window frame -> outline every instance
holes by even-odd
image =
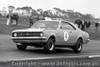
[[[74,31],[75,30],[77,29],[71,24],[65,21],[61,21],[60,27],[61,26],[62,28],[62,23],[65,23],[72,27]],[[72,30],[72,29],[68,29],[71,30]]]

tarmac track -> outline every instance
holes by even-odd
[[[29,47],[24,51],[21,51],[16,48],[16,44],[14,43],[13,42],[10,37],[12,37],[10,35],[6,35],[0,34],[0,60],[4,60],[19,59],[33,58],[37,58],[50,57],[60,57],[64,56],[68,57],[73,56],[82,56],[86,55],[84,56],[98,55],[100,54],[100,41],[92,40],[91,39],[89,43],[84,45],[83,48],[82,52],[80,53],[74,53],[73,50],[66,48],[56,48],[54,52],[51,54],[45,54],[43,50],[41,49],[43,48],[39,48]]]

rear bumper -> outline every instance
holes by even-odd
[[[11,37],[12,40],[16,43],[36,43],[47,42],[47,37]]]

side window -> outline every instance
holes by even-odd
[[[64,29],[71,30],[75,30],[75,28],[70,24],[66,22],[62,22],[61,24],[61,28]]]

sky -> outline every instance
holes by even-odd
[[[81,12],[79,13],[88,14],[86,13],[92,14],[96,17],[100,17],[100,6],[99,8],[100,4],[100,0],[0,0],[1,1],[0,4],[0,10],[4,9],[3,8],[3,7],[7,7],[6,8],[11,5],[14,6],[16,7],[14,8],[20,7],[29,6],[33,8],[34,9],[39,9],[40,8],[44,10],[53,9],[55,7],[65,10],[71,9],[72,10],[76,12]]]

